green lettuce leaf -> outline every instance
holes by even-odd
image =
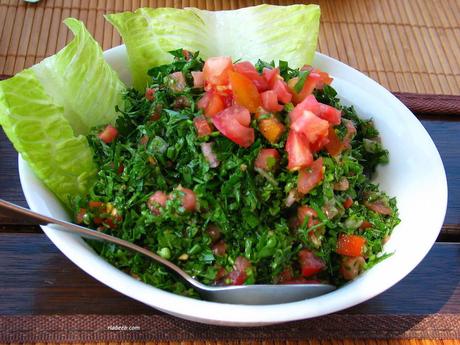
[[[93,153],[85,137],[80,135],[76,137],[69,123],[64,116],[64,108],[55,104],[38,80],[33,70],[28,69],[7,80],[1,82],[0,95],[0,122],[6,134],[13,144],[15,148],[29,164],[35,173],[64,204],[69,206],[69,197],[86,193],[96,172],[96,168],[93,159]]]
[[[199,51],[204,58],[212,56],[231,56],[235,59],[249,60],[255,63],[259,59],[267,61],[285,60],[293,67],[299,67],[312,61],[316,47],[319,29],[320,8],[316,5],[301,5],[283,6],[261,5],[230,11],[208,11],[191,8],[182,10],[167,8],[154,9],[150,8],[142,8],[132,12],[110,14],[105,17],[118,29],[127,48],[130,67],[133,76],[134,86],[139,89],[144,89],[148,81],[147,71],[152,67],[171,62],[171,57],[167,51],[182,48],[193,51]]]
[[[0,82],[0,124],[15,148],[29,164],[36,174],[65,205],[69,207],[69,199],[87,192],[96,173],[96,167],[93,161],[93,152],[84,136],[91,127],[116,122],[115,105],[121,105],[122,91],[125,87],[117,75],[103,59],[102,50],[86,29],[82,23],[74,19],[66,19],[65,23],[75,35],[74,39],[58,53],[46,59],[39,64],[19,73],[12,78]]]
[[[64,107],[64,114],[76,134],[87,134],[92,127],[114,122],[116,116],[115,105],[122,103],[122,92],[125,88],[117,74],[106,62],[103,58],[103,53],[100,47],[87,30],[82,22],[72,18],[67,18],[64,22],[74,34],[74,38],[69,44],[56,54],[44,60],[40,63],[32,67],[45,90],[53,99],[55,103]]]

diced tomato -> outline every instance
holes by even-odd
[[[234,271],[236,270],[232,271],[227,275],[226,281],[228,281],[229,285],[243,285],[247,278],[247,273],[239,271]]]
[[[204,73],[201,71],[193,71],[191,72],[193,79],[195,89],[196,88],[200,88],[204,87]]]
[[[88,206],[91,209],[95,209],[103,207],[105,204],[103,202],[97,201],[89,201]]]
[[[286,283],[294,279],[294,275],[293,270],[291,266],[287,266],[280,274],[278,278],[279,283],[284,284],[282,283]]]
[[[350,208],[353,204],[353,199],[349,197],[343,202],[343,207],[346,209]]]
[[[274,83],[272,90],[277,94],[278,101],[285,104],[290,102],[292,98],[292,94],[290,93],[287,85],[285,81],[280,79],[276,79]]]
[[[267,171],[274,171],[277,167],[279,163],[280,159],[280,155],[278,151],[275,149],[261,149],[254,163],[254,166],[259,169],[261,169]]]
[[[358,256],[354,257],[344,256],[341,261],[339,271],[343,278],[347,280],[351,280],[357,277],[363,270],[365,264],[365,260],[362,256]]]
[[[312,153],[314,153],[320,151],[325,145],[329,143],[329,141],[328,137],[319,137],[318,140],[313,143],[310,143],[310,149]]]
[[[309,277],[314,275],[322,270],[326,267],[323,261],[312,252],[306,249],[302,249],[299,253],[299,260],[301,271],[302,277]]]
[[[123,173],[124,169],[124,165],[122,164],[121,163],[117,169],[117,173],[120,175]]]
[[[314,143],[320,139],[327,137],[329,128],[329,123],[325,120],[321,119],[312,112],[307,110],[305,110],[291,125],[291,129],[295,131],[304,135],[309,143]]]
[[[289,115],[291,124],[292,124],[302,115],[305,110],[313,112],[316,116],[320,111],[320,105],[319,103],[313,95],[309,95],[291,111]]]
[[[204,116],[198,116],[193,119],[193,122],[197,132],[198,137],[209,136],[212,132],[212,126]]]
[[[155,90],[151,88],[146,88],[145,94],[144,97],[149,101],[153,101],[154,99]]]
[[[110,124],[106,126],[106,127],[98,136],[101,140],[107,144],[113,142],[118,135],[118,130]]]
[[[259,130],[266,139],[271,143],[277,143],[285,130],[285,126],[277,118],[272,115],[270,118],[264,119],[258,121],[258,126]]]
[[[235,261],[234,266],[235,269],[239,271],[245,272],[247,269],[251,268],[251,264],[249,260],[242,256],[238,256]]]
[[[247,147],[251,146],[255,139],[254,129],[249,127],[251,119],[249,111],[245,108],[239,105],[234,105],[225,109],[212,117],[212,121],[216,128],[226,137],[242,147]]]
[[[180,191],[184,194],[182,198],[182,206],[186,211],[190,212],[196,210],[196,196],[194,192],[190,189],[180,186],[176,189]]]
[[[223,100],[221,96],[213,91],[209,91],[204,94],[204,95],[199,101],[198,100],[197,107],[204,110],[204,114],[209,117],[213,116],[224,109],[225,105]]]
[[[274,90],[270,90],[263,92],[261,95],[263,108],[270,112],[278,112],[282,110],[283,106],[279,104],[278,103],[277,95]]]
[[[260,95],[256,87],[252,81],[247,77],[237,72],[229,72],[229,80],[233,91],[233,95],[236,103],[248,109],[251,113],[255,113],[262,103]]]
[[[188,61],[189,60],[192,58],[192,53],[189,51],[184,49],[182,50],[182,54],[184,58],[184,59]]]
[[[323,85],[329,85],[332,83],[333,79],[327,72],[322,71],[318,69],[315,69],[315,72],[319,74],[321,78],[316,87],[317,89],[321,89],[325,86]]]
[[[160,208],[162,208],[166,206],[166,201],[167,203],[168,198],[167,194],[161,191],[157,191],[151,196],[150,196],[147,202],[147,205],[151,212],[155,215],[159,215],[160,213]]]
[[[264,77],[258,73],[254,66],[248,61],[243,61],[233,65],[235,71],[244,75],[250,79],[254,84],[257,88],[259,92],[262,92],[269,89],[269,87],[268,83]]]
[[[149,141],[149,136],[145,135],[144,135],[140,138],[139,143],[139,144],[145,147],[146,147]]]
[[[280,74],[279,68],[274,68],[270,69],[268,68],[264,68],[263,71],[263,76],[267,82],[269,87],[269,88],[273,88],[275,81],[279,79],[277,78],[280,78]]]
[[[313,162],[313,158],[307,141],[303,134],[297,132],[290,129],[286,143],[285,149],[288,154],[288,170],[293,171],[309,166]]]
[[[299,171],[298,184],[297,188],[300,193],[306,194],[319,184],[323,179],[324,174],[323,171],[323,166],[322,157],[320,157],[311,164],[311,166],[304,168]]]
[[[172,82],[170,86],[171,90],[172,90],[175,92],[181,92],[185,89],[186,85],[185,77],[184,76],[182,72],[175,72],[169,75],[170,79],[171,77]]]
[[[343,144],[344,148],[348,149],[351,148],[351,142],[354,136],[356,135],[357,131],[352,121],[350,120],[345,120],[344,118],[344,121],[347,131],[343,140]]]
[[[300,206],[297,210],[297,218],[300,226],[301,225],[302,225],[307,217],[308,217],[307,227],[311,227],[315,224],[315,220],[318,216],[316,211],[312,208],[308,207],[310,206],[302,205],[304,206]]]
[[[219,283],[220,282],[222,278],[224,278],[227,273],[224,267],[220,266],[220,267],[218,266],[217,272],[214,281],[215,283]]]
[[[213,144],[212,142],[201,143],[201,149],[204,156],[208,162],[210,167],[214,168],[218,167],[220,163],[217,157],[212,148]]]
[[[85,208],[80,208],[75,218],[77,224],[82,224],[87,211]]]
[[[325,146],[328,153],[332,156],[336,156],[340,154],[343,151],[344,147],[343,143],[337,135],[332,125],[329,129],[328,133],[328,137],[329,141]]]
[[[318,114],[317,115],[321,118],[328,121],[331,125],[336,125],[340,124],[341,120],[341,111],[335,108],[325,104],[319,103],[320,110]]]
[[[370,221],[364,220],[360,226],[359,229],[364,230],[372,227],[373,226],[372,223],[368,222]]]
[[[355,257],[363,255],[363,251],[366,240],[364,237],[356,235],[340,234],[337,243],[336,252],[341,255]]]
[[[320,78],[319,74],[314,73],[310,73],[310,74],[306,79],[302,88],[298,94],[295,90],[295,86],[300,79],[297,77],[293,78],[288,81],[288,85],[289,89],[293,96],[292,101],[295,105],[301,102],[308,96],[311,95],[316,87],[317,83],[319,82]]]
[[[386,203],[381,200],[376,200],[378,201],[370,202],[364,202],[364,205],[371,210],[377,213],[384,215],[390,215],[392,214],[392,210],[388,205],[387,207]]]
[[[225,255],[227,247],[226,243],[222,240],[218,242],[214,244],[213,243],[212,250],[213,254],[217,256],[221,256]]]
[[[242,256],[238,256],[235,261],[234,268],[234,270],[228,274],[227,279],[231,285],[243,285],[246,280],[248,276],[247,271],[247,270],[251,268],[251,263],[246,258]]]
[[[218,226],[214,224],[211,224],[207,227],[206,232],[210,237],[213,243],[217,242],[221,237],[221,232]]]
[[[233,66],[232,62],[231,57],[224,57],[212,57],[207,59],[204,65],[203,74],[205,82],[213,86],[220,86],[228,84],[228,73],[233,70]]]

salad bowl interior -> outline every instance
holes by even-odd
[[[444,220],[447,203],[447,184],[443,165],[437,149],[425,129],[412,113],[386,89],[356,70],[332,58],[316,53],[313,65],[331,74],[334,78],[333,86],[344,104],[353,105],[361,117],[374,119],[376,127],[380,132],[383,144],[390,154],[390,163],[378,168],[375,180],[388,195],[396,196],[401,222],[395,229],[392,236],[385,246],[385,252],[392,255],[344,286],[328,294],[298,302],[274,305],[256,306],[223,304],[198,300],[169,293],[143,283],[120,271],[102,259],[78,236],[43,227],[46,234],[65,255],[84,271],[108,286],[130,297],[169,314],[199,322],[222,325],[257,326],[316,317],[348,308],[365,301],[383,292],[405,277],[426,255],[434,243]],[[19,173],[24,194],[31,209],[60,219],[70,220],[69,216],[56,198],[34,174],[26,162],[19,156]],[[104,52],[104,57],[128,86],[131,82],[125,46],[120,46]]]

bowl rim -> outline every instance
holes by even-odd
[[[418,256],[401,268],[399,274],[380,282],[379,287],[371,291],[366,291],[354,297],[349,291],[354,287],[352,282],[331,293],[308,300],[283,304],[259,306],[233,305],[197,300],[167,292],[138,281],[107,263],[101,258],[78,236],[60,232],[49,226],[41,226],[45,233],[50,239],[67,257],[84,271],[106,285],[132,298],[169,314],[191,320],[209,324],[236,326],[259,326],[316,317],[348,308],[365,301],[383,292],[401,280],[421,262],[431,248],[442,226],[447,206],[447,181],[441,158],[431,138],[422,125],[404,104],[382,86],[360,72],[337,60],[317,52],[313,65],[331,72],[326,66],[334,66],[334,69],[352,73],[355,80],[378,92],[379,96],[391,104],[392,108],[413,122],[414,128],[420,132],[433,154],[441,184],[441,199],[437,203],[439,210],[436,221],[439,230],[432,232],[418,252]],[[52,213],[52,208],[56,208],[57,203],[46,204],[56,198],[50,193],[45,191],[45,197],[38,197],[29,191],[43,186],[30,169],[25,161],[18,155],[20,180],[23,191],[30,208],[35,211]],[[127,58],[125,45],[121,45],[105,51],[104,56],[109,63],[118,62],[118,69],[127,70]],[[371,269],[354,281],[363,281]],[[82,245],[80,249],[75,247],[75,241]],[[347,298],[341,297],[345,292]],[[80,256],[86,252],[87,256]]]

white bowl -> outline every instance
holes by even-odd
[[[117,269],[102,259],[79,237],[42,226],[45,233],[66,256],[87,273],[112,288],[130,297],[169,314],[187,319],[210,324],[248,326],[263,325],[310,318],[339,311],[365,301],[388,289],[407,275],[426,255],[435,241],[443,222],[447,204],[447,186],[444,168],[438,152],[430,137],[416,117],[396,98],[387,90],[361,73],[334,59],[317,53],[314,62],[315,66],[330,73],[334,78],[333,85],[344,102],[354,105],[359,115],[365,118],[373,117],[381,135],[384,145],[390,152],[390,164],[379,167],[376,179],[382,189],[391,196],[396,196],[402,222],[395,229],[390,240],[385,246],[385,252],[395,253],[350,283],[329,294],[295,303],[261,306],[232,305],[196,300],[166,292],[138,281]],[[68,216],[58,201],[37,178],[26,163],[19,156],[19,173],[24,194],[31,209],[55,217],[68,220]],[[125,47],[119,46],[105,52],[105,59],[119,72],[124,82],[131,83]]]

